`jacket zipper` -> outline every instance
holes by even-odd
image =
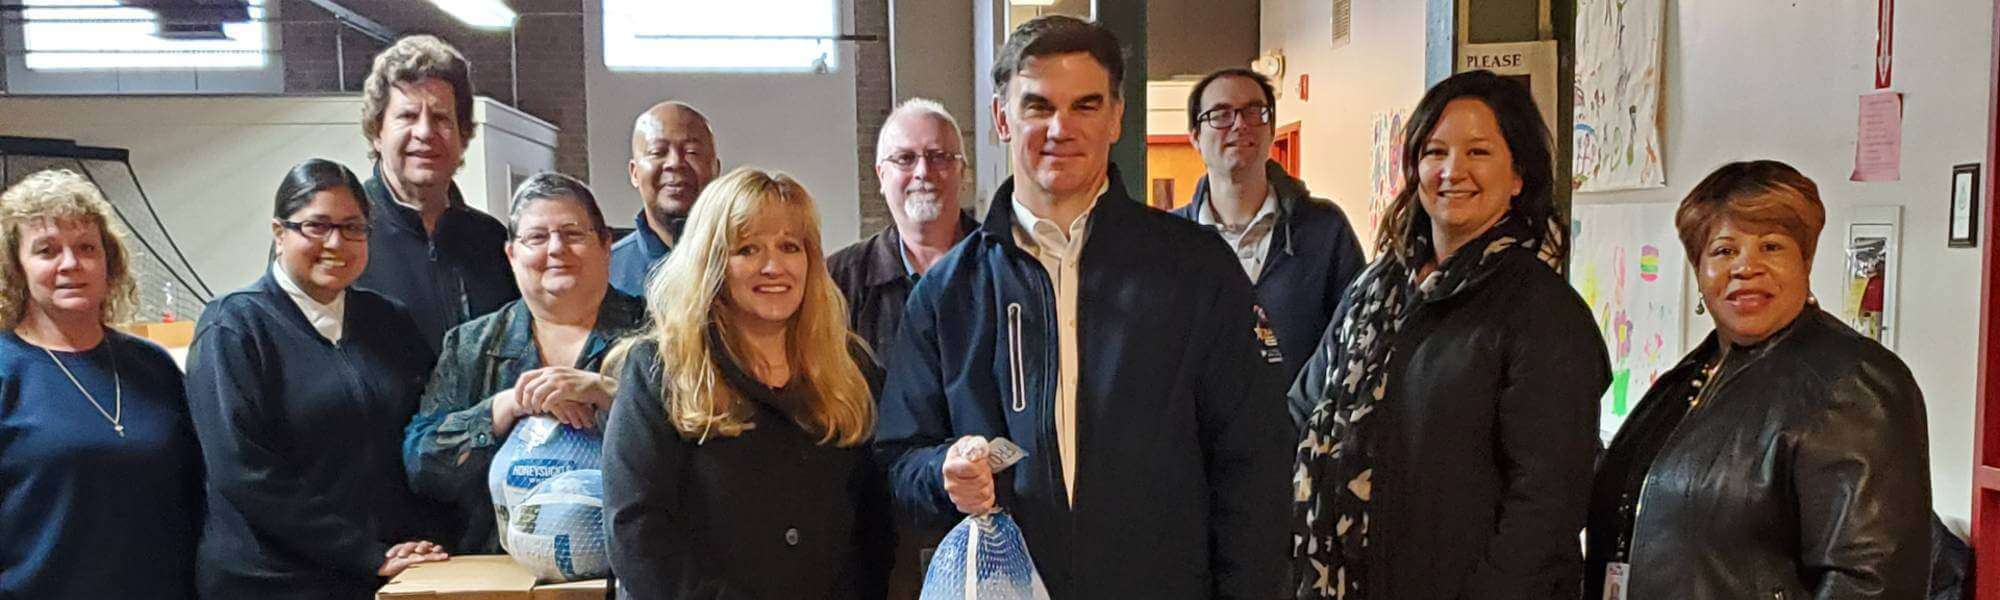
[[[1695,399],[1686,410],[1682,419],[1676,424],[1660,447],[1661,453],[1668,449],[1677,438],[1678,432],[1700,410],[1708,404],[1722,384],[1723,365],[1720,358],[1714,371],[1696,392]],[[1660,457],[1659,452],[1646,464],[1647,474],[1642,482],[1633,513],[1633,529],[1630,541],[1625,549],[1625,562],[1629,565],[1633,563],[1640,538],[1638,524],[1644,508],[1647,491],[1653,479],[1651,472]]]
[[[1008,303],[1007,309],[1010,374],[1013,395],[1011,409],[1017,413],[1026,411],[1025,375],[1023,363],[1021,312],[1021,304],[1017,302]]]

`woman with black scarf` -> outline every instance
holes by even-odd
[[[1378,235],[1379,258],[1351,285],[1328,331],[1291,391],[1290,402],[1309,416],[1295,471],[1294,591],[1298,598],[1427,600],[1567,598],[1579,593],[1581,558],[1576,535],[1582,528],[1597,431],[1597,402],[1610,380],[1608,359],[1590,311],[1558,272],[1566,257],[1563,223],[1552,202],[1553,173],[1546,129],[1526,88],[1489,72],[1475,71],[1448,78],[1427,92],[1410,119],[1403,190],[1387,210]]]

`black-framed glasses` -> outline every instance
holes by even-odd
[[[925,161],[934,168],[949,168],[959,163],[963,158],[961,154],[939,150],[928,150],[920,153],[906,150],[892,153],[881,160],[904,170],[914,169],[917,165],[919,160]]]
[[[1216,129],[1226,129],[1235,125],[1240,118],[1248,126],[1258,126],[1269,124],[1272,120],[1274,115],[1272,107],[1255,104],[1239,108],[1225,107],[1214,108],[1201,113],[1197,116],[1198,121]]]
[[[373,226],[364,221],[359,222],[336,223],[324,221],[298,221],[280,220],[281,226],[311,239],[324,240],[336,230],[340,233],[341,237],[349,241],[367,241]]]
[[[533,229],[522,232],[514,236],[514,241],[531,249],[541,249],[545,247],[551,242],[573,246],[578,246],[590,242],[594,242],[599,239],[596,231],[585,227],[562,227],[553,230],[543,229]]]

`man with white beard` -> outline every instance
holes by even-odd
[[[936,101],[914,97],[901,103],[887,118],[878,137],[875,170],[894,223],[876,234],[837,252],[828,258],[829,272],[849,302],[851,328],[880,354],[899,326],[905,301],[916,279],[978,224],[962,211],[960,201],[966,165],[957,121]]]
[[[914,97],[901,103],[887,118],[878,137],[875,170],[894,223],[887,228],[828,257],[828,271],[848,301],[851,327],[881,357],[900,326],[905,302],[918,277],[979,224],[961,210],[960,201],[966,166],[959,129],[954,118],[936,101]],[[923,553],[937,544],[946,531],[918,527],[914,519],[899,513],[896,518],[898,540],[890,574],[889,599],[917,599],[924,575]]]

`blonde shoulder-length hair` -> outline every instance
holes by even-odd
[[[102,238],[108,292],[101,305],[100,322],[108,325],[129,319],[139,306],[137,287],[130,273],[130,255],[124,230],[116,221],[113,208],[98,188],[85,177],[67,169],[49,169],[28,176],[0,194],[0,255],[0,327],[11,330],[20,324],[31,302],[27,279],[20,257],[25,227],[42,222],[76,222],[96,227]]]
[[[725,383],[711,346],[711,327],[720,332],[721,354],[743,365],[737,326],[723,307],[727,262],[757,217],[788,212],[801,226],[809,265],[803,281],[803,301],[787,329],[787,357],[796,379],[809,389],[804,412],[793,417],[803,427],[820,435],[819,443],[852,448],[871,438],[875,417],[872,393],[849,347],[853,336],[848,328],[846,303],[827,271],[814,201],[800,183],[785,173],[742,166],[710,184],[698,197],[672,253],[647,279],[644,293],[650,324],[620,346],[605,364],[620,365],[634,342],[656,341],[662,382],[662,398],[668,418],[684,439],[704,440],[711,436],[733,437],[752,427],[742,394]]]

